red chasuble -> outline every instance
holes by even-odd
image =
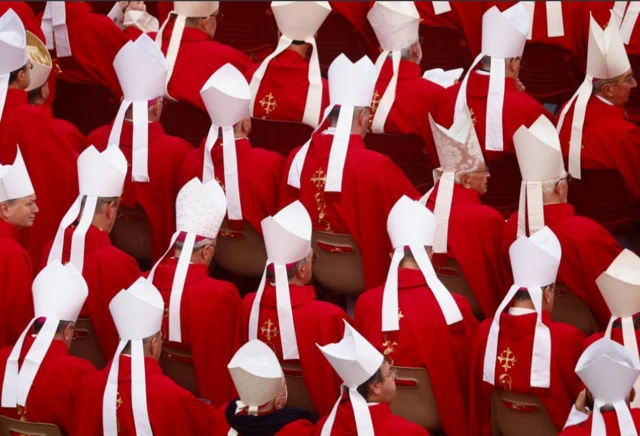
[[[145,356],[146,395],[148,414],[154,436],[195,435],[210,435],[213,431],[216,411],[212,406],[194,396],[163,374],[160,366],[156,360]],[[81,393],[74,408],[75,422],[73,435],[82,436],[103,434],[102,414],[103,398],[111,363],[105,368],[86,377],[81,386]],[[122,354],[119,361],[117,414],[119,435],[136,435],[133,415],[131,389],[131,357]]]
[[[615,411],[609,411],[601,413],[604,420],[606,431],[606,435],[602,436],[621,436],[617,415]],[[583,425],[577,425],[568,427],[559,434],[559,436],[591,436],[592,424],[592,418],[591,415]],[[636,430],[640,432],[640,409],[634,408],[630,410]]]
[[[374,2],[360,1],[355,2],[351,1],[330,1],[329,3],[333,12],[340,14],[345,18],[358,30],[364,41],[366,53],[370,58],[374,59],[380,54],[380,45],[373,29],[367,18],[367,15]],[[357,58],[352,61],[357,61]]]
[[[420,65],[401,59],[399,70],[395,99],[386,121],[384,129],[386,133],[414,134],[421,137],[425,143],[430,158],[435,168],[439,167],[438,157],[430,126],[428,114],[435,115],[437,100],[444,89],[439,85],[421,77],[421,70]],[[372,104],[370,119],[370,128],[379,103],[387,88],[393,76],[392,59],[387,59],[382,68],[376,84]]]
[[[162,125],[158,122],[149,123],[148,139],[149,143],[148,164],[149,183],[131,182],[132,142],[133,126],[131,122],[125,121],[122,127],[122,132],[120,140],[120,148],[126,157],[129,164],[128,172],[125,181],[121,205],[132,209],[136,205],[141,205],[148,217],[150,226],[153,262],[157,261],[162,255],[168,246],[175,228],[175,203],[179,188],[178,181],[183,161],[185,157],[193,148],[190,144],[181,138],[165,135]],[[94,145],[100,152],[106,149],[112,124],[98,128],[87,137],[87,146]]]
[[[368,406],[376,436],[428,436],[429,434],[426,429],[418,425],[408,421],[401,417],[393,415],[391,410],[388,404],[378,404]],[[331,436],[350,436],[357,435],[357,431],[353,409],[349,400],[343,399],[338,408],[334,424],[331,432]],[[327,418],[326,416],[317,423],[315,436],[320,436]]]
[[[73,123],[63,119],[53,118],[53,123],[56,131],[64,139],[68,146],[74,153],[79,154],[83,152],[85,148],[86,138]],[[34,106],[41,109],[46,116],[53,117],[52,107],[48,104]]]
[[[351,134],[343,173],[342,192],[338,194],[324,192],[327,170],[333,135],[317,133],[312,138],[301,175],[300,190],[287,185],[287,177],[291,163],[300,148],[294,150],[289,156],[284,173],[279,202],[280,209],[298,199],[303,203],[311,217],[314,229],[324,231],[352,235],[361,249],[365,287],[372,288],[384,283],[390,263],[390,255],[393,251],[387,232],[387,218],[390,210],[400,197],[406,195],[412,199],[419,199],[420,195],[401,170],[386,156],[366,149],[362,136]]]
[[[136,281],[141,275],[137,262],[130,256],[112,245],[108,234],[91,225],[86,233],[84,263],[82,274],[87,284],[89,292],[85,305],[80,314],[81,318],[90,318],[97,334],[104,356],[107,360],[114,355],[119,341],[119,337],[109,309],[109,304],[112,298],[123,289],[126,289]],[[65,229],[62,264],[70,260],[71,240],[75,226]],[[38,270],[42,270],[46,266],[53,240],[45,246]]]
[[[296,52],[292,50],[286,50],[269,62],[268,66],[256,95],[254,110],[254,117],[273,120],[302,122],[307,98],[309,83],[308,77],[309,61],[304,59]],[[326,79],[322,78],[323,94],[319,122],[321,119],[325,108],[329,105],[328,84]],[[261,65],[257,63],[250,66],[245,73],[246,80],[250,83],[255,72]]]
[[[190,349],[192,353],[193,363],[199,390],[199,397],[210,400],[212,404],[217,407],[233,399],[233,385],[227,366],[235,353],[234,334],[238,315],[242,302],[237,290],[233,284],[208,277],[207,265],[190,264],[188,269],[180,307],[182,343],[167,342],[173,347]],[[172,257],[164,259],[156,270],[153,282],[162,295],[165,305],[165,315],[163,321],[164,340],[168,341],[168,311],[172,285],[178,260]]]
[[[40,211],[32,227],[21,233],[21,239],[34,263],[38,263],[43,245],[54,237],[61,219],[77,197],[78,191],[77,166],[77,153],[73,152],[66,139],[60,135],[56,128],[53,117],[39,106],[29,105],[26,91],[9,88],[0,127],[0,164],[13,164],[16,153],[16,145],[19,145],[37,197],[37,203]]]
[[[208,34],[196,28],[185,27],[184,30],[169,87],[169,94],[175,99],[182,102],[187,102],[205,111],[207,110],[200,95],[200,90],[212,74],[225,64],[230,63],[243,73],[253,64],[252,60],[245,54],[229,46],[211,40]],[[168,24],[163,32],[162,51],[166,56],[174,24]],[[156,33],[148,33],[150,37],[155,40]]]
[[[616,2],[612,1],[600,1],[596,2],[586,2],[581,16],[580,27],[580,41],[586,51],[588,45],[589,31],[589,24],[590,16],[593,15],[593,17],[601,27],[606,28],[611,18],[611,12]],[[626,52],[631,55],[636,55],[640,54],[640,26],[640,22],[636,21],[628,44],[625,44]],[[625,0],[627,10],[631,2]],[[617,18],[620,23],[625,17],[621,18]]]
[[[604,102],[594,95],[592,95],[587,105],[582,138],[581,165],[582,169],[607,169],[619,171],[625,182],[626,186],[638,201],[640,199],[640,173],[636,170],[640,165],[640,127],[626,120],[624,108],[608,104]],[[560,140],[565,161],[567,161],[569,150],[569,142],[575,104],[566,115],[560,134]]]
[[[122,93],[118,79],[113,66],[113,62],[117,53],[129,40],[126,34],[116,26],[112,20],[104,15],[92,13],[92,7],[85,2],[65,2],[66,10],[66,20],[72,56],[58,59],[61,70],[59,74],[59,80],[75,83],[100,85],[110,90],[115,97],[120,97]],[[38,24],[42,19],[42,13],[38,17]]]
[[[328,362],[315,344],[323,345],[340,342],[344,329],[343,319],[350,320],[345,312],[333,304],[315,300],[316,295],[312,286],[299,286],[289,285],[292,310],[300,360],[295,362],[300,364],[304,380],[317,413],[319,417],[328,414],[338,398],[341,381]],[[283,358],[280,334],[280,326],[278,322],[275,287],[267,283],[260,305],[257,338],[264,342],[272,348],[282,364]],[[245,296],[237,330],[237,346],[239,347],[248,341],[248,334],[250,313],[256,294],[255,292]]]
[[[440,306],[426,283],[423,273],[419,270],[401,268],[398,272],[398,293],[400,330],[393,332],[382,332],[382,305],[384,290],[383,286],[367,291],[358,298],[354,320],[354,327],[381,352],[390,360],[391,365],[402,367],[422,367],[428,369],[444,431],[451,436],[467,436],[467,416],[465,412],[468,404],[468,385],[470,352],[478,324],[465,297],[452,294],[461,310],[464,320],[448,327]],[[428,331],[428,337],[423,334]]]
[[[606,326],[610,317],[610,312],[595,282],[601,273],[605,271],[622,250],[621,246],[605,228],[589,218],[574,215],[574,206],[564,203],[544,205],[544,215],[545,223],[556,235],[561,243],[562,251],[562,257],[558,275],[558,282],[564,284],[578,296],[586,302],[602,328]],[[505,225],[502,247],[501,261],[504,278],[503,296],[513,282],[508,249],[516,239],[518,215],[514,212]]]
[[[5,347],[14,344],[24,329],[34,316],[33,300],[31,287],[34,276],[34,272],[31,260],[26,251],[18,241],[18,229],[0,218],[0,299],[1,303],[0,312],[1,319],[0,328],[0,346]],[[37,214],[36,221],[40,218]]]
[[[236,138],[236,148],[240,197],[243,217],[258,233],[262,235],[261,221],[268,216],[272,216],[277,212],[278,198],[284,163],[284,159],[280,154],[260,148],[253,148],[247,138]],[[179,187],[183,186],[195,177],[202,179],[206,138],[201,144],[200,148],[190,151],[185,157],[180,176]],[[219,143],[222,139],[218,139],[211,151],[216,181],[225,189],[223,150]]]
[[[454,184],[454,189],[448,229],[448,251],[447,255],[457,261],[485,317],[492,317],[497,309],[500,302],[500,293],[502,289],[502,275],[500,261],[500,246],[504,225],[504,219],[500,213],[491,207],[482,205],[478,193],[472,190],[464,188],[458,184]],[[427,208],[433,212],[438,191],[439,184],[437,184],[427,203]],[[434,266],[439,263],[438,255],[434,260]]]
[[[44,42],[45,38],[40,26],[40,22],[36,18],[32,9],[26,1],[2,1],[0,4],[0,16],[4,15],[7,10],[12,9],[18,16],[22,22],[26,30],[36,35],[40,40]]]
[[[567,324],[551,321],[548,312],[543,312],[543,323],[550,328],[551,338],[551,374],[550,389],[532,388],[530,384],[531,364],[535,326],[537,317],[536,313],[515,316],[505,312],[501,315],[495,376],[495,387],[516,392],[535,395],[539,397],[553,422],[558,429],[562,429],[580,389],[580,382],[574,370],[583,348],[584,334],[574,327]],[[490,409],[491,397],[494,387],[483,380],[484,357],[489,330],[493,319],[489,318],[480,325],[473,350],[471,364],[470,405],[470,427],[469,434],[491,436],[491,414]]]
[[[68,355],[67,345],[61,340],[53,340],[39,368],[28,396],[26,407],[8,408],[0,408],[0,413],[4,416],[28,422],[47,423],[57,425],[65,435],[70,432],[75,418],[73,412],[74,404],[80,393],[80,385],[85,376],[96,371],[95,367],[89,362],[83,359]],[[7,347],[0,350],[0,387],[4,382],[5,367],[13,347]],[[28,351],[35,340],[35,336],[29,335],[25,338],[18,363],[21,367]]]
[[[536,100],[524,92],[517,91],[515,79],[506,78],[503,111],[503,135],[504,153],[511,156],[515,156],[515,150],[513,140],[514,133],[524,124],[527,128],[538,119],[540,115],[544,115],[555,124],[557,119],[550,113]],[[487,99],[490,76],[473,71],[470,76],[467,85],[467,103],[471,112],[471,116],[478,138],[486,159],[500,158],[501,152],[485,151],[486,121]],[[442,126],[449,127],[453,122],[456,100],[461,84],[460,82],[444,90],[438,103],[435,121]]]
[[[285,425],[277,433],[268,433],[269,435],[278,436],[314,436],[316,427],[313,423],[305,419],[298,419]],[[213,436],[227,436],[231,428],[227,421],[225,413],[228,406],[228,404],[224,404],[218,411],[218,415],[216,419],[216,427],[213,433]],[[257,417],[256,418],[257,420],[263,417],[271,415],[278,415],[279,411],[271,411]],[[243,436],[243,432],[239,432],[237,436]],[[257,428],[257,424],[253,427],[253,428]]]

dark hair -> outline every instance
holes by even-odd
[[[514,296],[514,300],[518,301],[522,301],[531,300],[531,297],[527,288],[522,287],[516,292]],[[553,285],[553,283],[540,287],[543,291],[548,287]]]
[[[35,334],[38,334],[44,325],[46,318],[38,318],[38,319],[34,321],[33,328]],[[65,321],[61,320],[61,322],[60,320],[56,329],[56,334],[62,333],[67,326],[74,324],[72,321]]]
[[[382,372],[381,366],[368,380],[359,386],[358,386],[357,390],[364,399],[368,401],[370,396],[373,395],[369,385],[379,382],[383,381]]]
[[[161,331],[158,332],[148,337],[143,339],[142,341],[144,346],[160,335],[161,335]],[[127,341],[127,342],[125,346],[122,351],[122,354],[130,354],[131,352],[131,341]]]
[[[22,72],[26,72],[27,70],[27,64],[25,64],[25,65],[18,69],[11,72],[10,71],[9,80],[9,84],[11,84],[17,80],[18,76],[18,75],[22,70]]]

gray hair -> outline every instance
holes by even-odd
[[[594,94],[598,94],[602,93],[603,87],[606,85],[611,85],[616,84],[621,76],[622,75],[620,75],[613,78],[607,79],[599,79],[594,81],[593,84],[593,88],[592,93]]]
[[[549,195],[553,193],[556,187],[560,180],[567,177],[567,173],[564,169],[562,173],[559,177],[552,179],[542,181],[541,186],[542,184],[542,189],[543,195]]]
[[[300,268],[300,267],[306,263],[306,257],[296,262],[295,263],[293,268],[287,270],[287,276],[288,280],[291,280],[295,275]],[[274,281],[275,279],[275,270],[272,270],[268,268],[267,271],[266,278],[269,280]]]
[[[193,253],[203,248],[208,245],[213,245],[215,241],[215,239],[205,238],[205,239],[195,242],[193,249]],[[174,248],[181,251],[184,247],[184,242],[180,241],[176,241],[174,245]]]
[[[481,60],[481,68],[486,71],[490,71],[491,67],[491,63],[492,57],[488,56],[484,56]],[[505,68],[509,61],[515,58],[511,57],[513,58],[508,58],[504,59],[505,64]]]
[[[341,107],[334,107],[330,113],[328,119],[329,117],[329,122],[331,127],[335,127],[337,124],[340,112]],[[354,108],[352,123],[356,120],[361,112],[370,108],[369,106],[363,107],[359,106]]]
[[[98,197],[97,200],[96,205],[96,209],[95,213],[101,213],[107,205],[113,202],[117,202],[120,198],[121,197]],[[81,211],[83,211],[86,203],[87,198],[86,194],[82,196],[81,205]]]

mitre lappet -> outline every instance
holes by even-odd
[[[10,73],[24,67],[27,62],[27,49],[26,32],[22,22],[18,16],[12,9],[8,9],[0,18],[0,118],[1,120],[8,89]]]
[[[12,165],[4,165],[0,164],[0,202],[26,197],[35,193],[32,183],[19,147],[16,148],[16,156]]]
[[[44,11],[41,23],[41,29],[45,37],[47,49],[51,50],[56,49],[56,58],[60,58],[72,56],[66,20],[66,7],[64,1],[47,1]]]
[[[53,66],[52,59],[49,52],[44,44],[37,36],[26,30],[26,36],[28,57],[32,64],[32,68],[30,72],[30,85],[24,90],[27,92],[38,88],[42,86],[47,82]]]

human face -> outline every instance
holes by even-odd
[[[213,40],[217,29],[217,24],[218,20],[222,17],[219,9],[208,17],[204,18],[201,22],[202,30],[204,30],[207,34],[211,40]]]
[[[615,84],[609,85],[609,89],[605,91],[606,95],[604,96],[614,105],[622,107],[628,102],[631,90],[637,86],[637,83],[634,77],[634,71],[630,69],[619,77]]]
[[[382,381],[380,387],[380,402],[387,404],[392,403],[396,396],[396,385],[395,380],[397,376],[397,370],[394,368],[392,368],[389,362],[385,361],[381,367],[382,377]]]
[[[475,191],[480,195],[486,194],[488,185],[488,180],[490,176],[489,170],[488,166],[483,164],[472,172],[468,173],[463,180],[463,186],[468,189],[471,189]]]
[[[36,196],[35,194],[18,199],[12,202],[0,203],[0,212],[2,216],[2,219],[20,229],[31,227],[33,225],[36,214],[40,211],[36,203]]]

